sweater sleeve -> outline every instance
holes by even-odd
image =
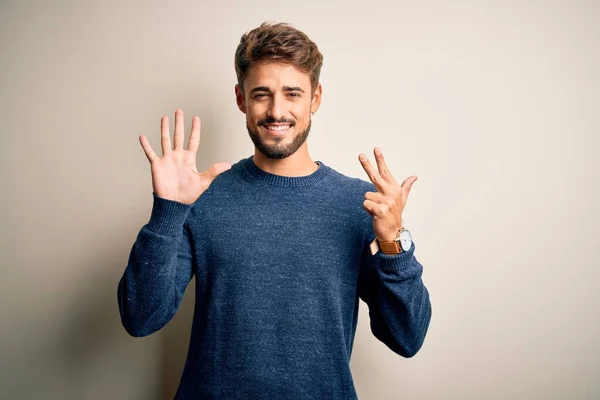
[[[428,290],[424,285],[421,278],[423,268],[415,256],[415,246],[414,241],[410,249],[397,255],[388,255],[379,251],[373,256],[369,248],[369,244],[365,243],[360,270],[358,289],[359,297],[368,304],[371,332],[382,342],[397,354],[407,358],[414,356],[420,349],[424,341],[431,317],[431,307]]]
[[[178,309],[186,288],[195,271],[190,231],[186,220],[193,206],[159,197],[153,192],[153,206],[150,219],[140,230],[130,252],[126,268],[118,284],[117,295],[119,310],[123,326],[129,334],[135,337],[147,336],[160,329],[172,319]]]

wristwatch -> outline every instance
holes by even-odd
[[[399,254],[403,252],[407,251],[411,248],[412,244],[412,237],[410,232],[407,229],[403,228],[398,231],[396,238],[392,241],[381,241],[377,238],[373,241],[377,243],[380,250],[385,254]]]

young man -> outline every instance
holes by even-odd
[[[218,162],[202,174],[196,170],[196,154],[200,137],[200,119],[194,116],[188,147],[184,150],[183,113],[178,109],[175,114],[174,145],[172,149],[167,116],[161,119],[162,157],[156,155],[143,135],[139,139],[151,165],[154,203],[149,221],[139,232],[118,287],[118,303],[123,325],[132,336],[146,336],[162,328],[176,313],[188,282],[195,276],[195,307],[188,356],[175,399],[357,399],[349,364],[358,316],[359,298],[368,304],[372,334],[402,357],[413,357],[422,345],[432,316],[429,294],[421,279],[423,266],[417,261],[409,232],[402,225],[402,212],[415,177],[408,177],[401,186],[391,174],[380,151],[375,150],[376,169],[362,153],[359,159],[372,182],[344,176],[322,162],[310,159],[306,139],[311,127],[311,114],[318,110],[323,90],[318,80],[323,58],[316,45],[303,33],[286,24],[263,24],[242,37],[234,58],[238,81],[235,90],[237,105],[246,116],[247,129],[255,147],[255,154],[232,165]]]

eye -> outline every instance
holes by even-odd
[[[297,93],[289,93],[289,96],[294,97],[299,97],[301,96]]]

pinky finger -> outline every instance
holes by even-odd
[[[157,159],[159,158],[155,153],[151,147],[147,139],[144,135],[140,135],[139,140],[145,153],[146,157],[147,157],[149,162],[152,163]]]

